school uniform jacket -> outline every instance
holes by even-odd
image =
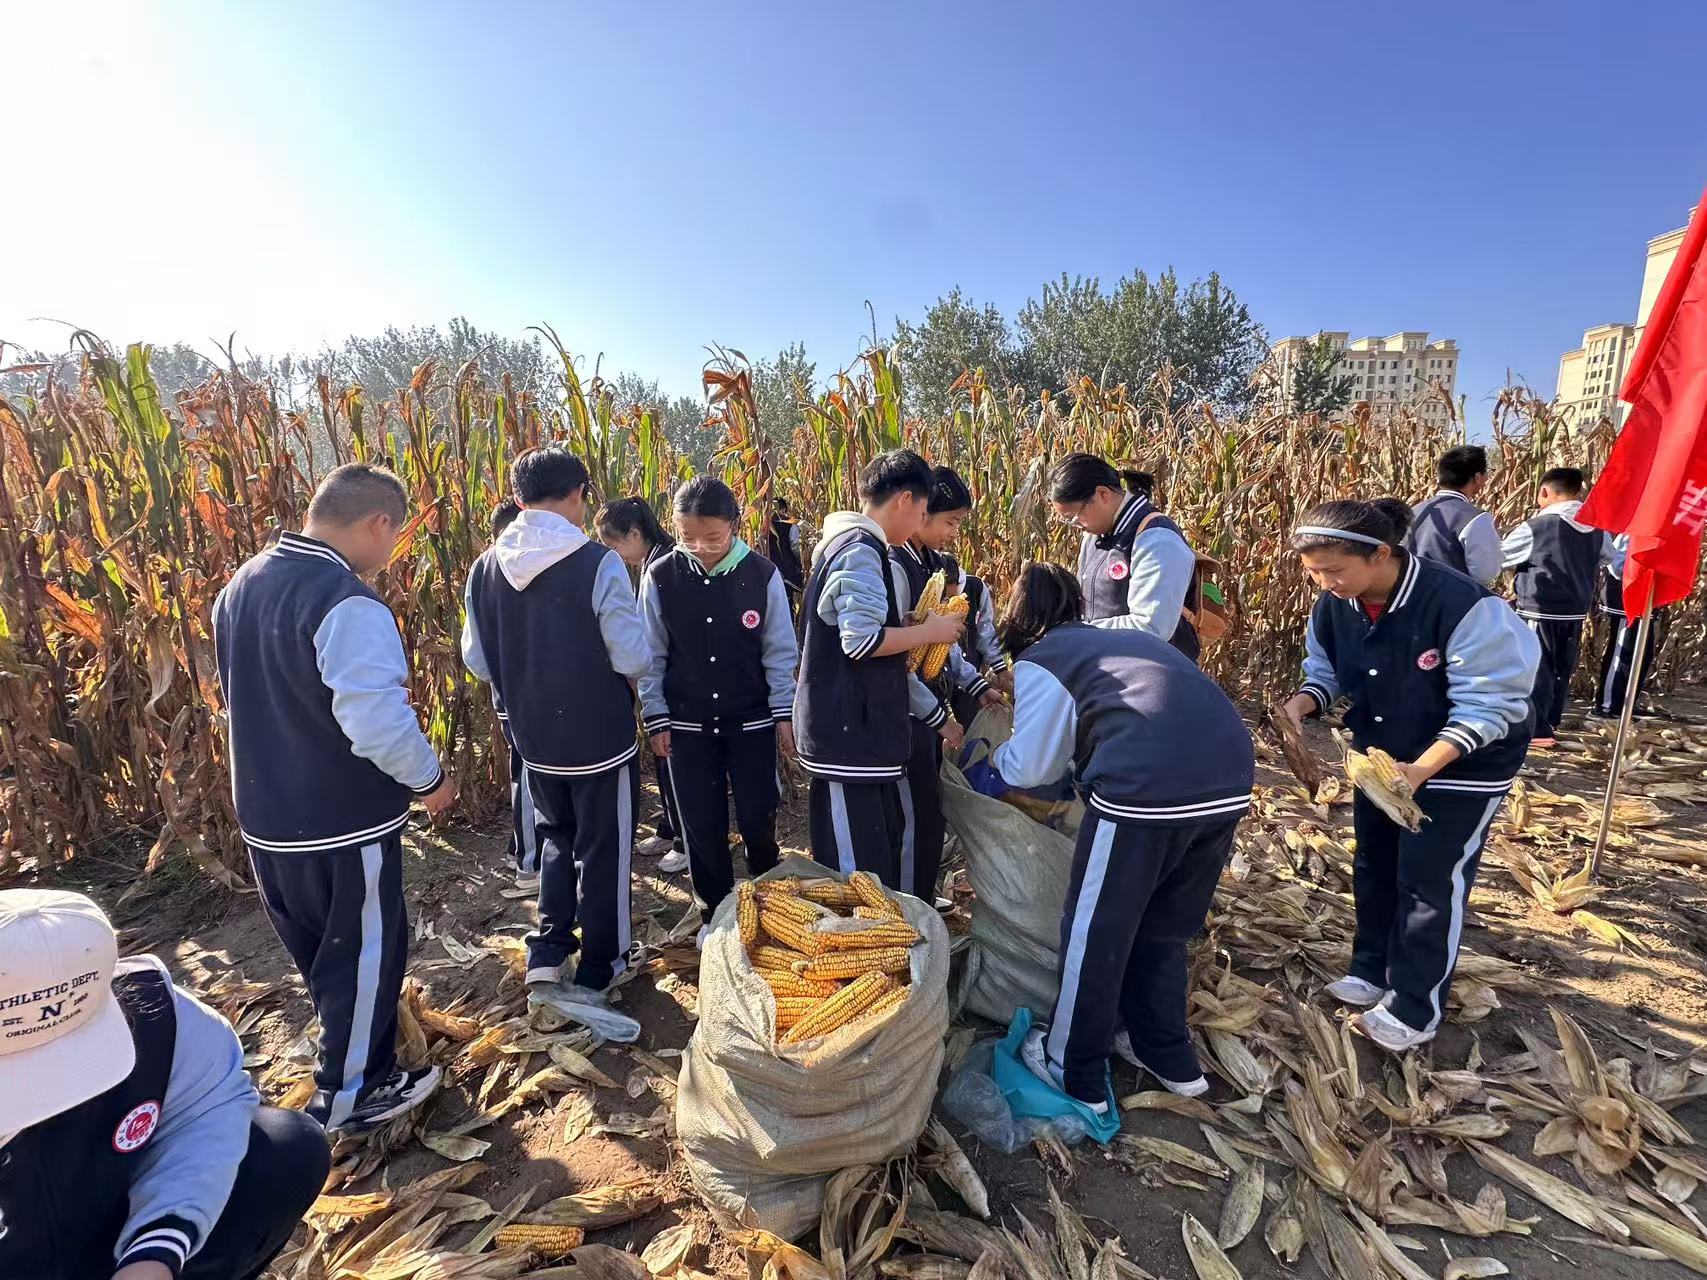
[[[1195,630],[1182,614],[1196,569],[1196,556],[1178,525],[1164,515],[1143,495],[1128,495],[1109,533],[1099,536],[1086,533],[1082,536],[1077,572],[1086,603],[1085,620],[1106,628],[1140,630],[1172,643],[1194,658],[1199,650]],[[1140,535],[1138,529],[1149,517],[1149,524]]]
[[[879,525],[855,512],[834,512],[827,519],[802,600],[800,676],[795,705],[795,731],[799,762],[809,774],[843,783],[870,783],[900,780],[910,753],[909,692],[905,653],[873,658],[888,629],[902,625],[893,579],[888,569],[888,549]]]
[[[647,672],[651,658],[628,572],[616,555],[554,512],[527,508],[474,563],[466,589],[462,652],[467,669],[493,686],[505,709],[515,747],[530,771],[568,777],[587,776],[622,766],[637,754],[633,697],[628,681]]]
[[[1026,788],[1054,782],[1069,771],[1088,807],[1106,820],[1132,825],[1188,826],[1238,818],[1249,808],[1254,777],[1254,751],[1249,731],[1222,690],[1172,645],[1142,631],[1102,629],[1082,622],[1055,627],[1016,660],[1014,735],[991,755],[991,763],[1008,786]]]
[[[1619,534],[1612,539],[1601,577],[1598,599],[1599,613],[1621,620],[1627,616],[1624,604],[1622,578],[1628,554],[1629,534]]]
[[[1502,546],[1504,567],[1515,570],[1514,588],[1517,613],[1526,620],[1571,622],[1586,619],[1594,603],[1601,565],[1612,556],[1610,535],[1575,521],[1583,503],[1569,500],[1546,507],[1507,536]]]
[[[967,659],[976,670],[987,672],[1005,672],[1011,665],[999,642],[995,625],[995,612],[991,594],[982,579],[975,575],[965,574],[963,589],[968,598],[968,620],[967,641],[964,647]]]
[[[763,730],[792,720],[797,653],[784,577],[772,563],[737,539],[725,559],[709,572],[695,555],[681,549],[651,561],[640,583],[640,610],[652,656],[648,671],[639,680],[643,725],[649,736],[666,730],[718,734]]]
[[[217,669],[227,711],[231,775],[238,822],[249,846],[273,853],[320,852],[371,842],[404,826],[412,796],[433,792],[444,776],[407,697],[408,668],[396,620],[388,608],[333,547],[297,533],[283,531],[274,545],[241,566],[214,602],[213,624]]]
[[[1461,492],[1443,489],[1413,509],[1413,521],[1404,541],[1404,547],[1414,555],[1444,564],[1489,587],[1498,579],[1502,565],[1501,542],[1491,514],[1478,508]]]
[[[1377,745],[1402,762],[1413,762],[1436,740],[1448,742],[1464,753],[1427,783],[1429,789],[1476,792],[1504,791],[1523,763],[1534,724],[1529,702],[1540,654],[1539,642],[1506,603],[1469,578],[1439,564],[1405,554],[1395,589],[1379,619],[1372,624],[1361,603],[1323,593],[1315,604],[1307,630],[1303,691],[1324,711],[1343,695],[1351,700],[1344,721],[1359,749]]]
[[[148,955],[120,963],[112,987],[131,1024],[137,1062],[126,1079],[93,1099],[22,1131],[0,1149],[0,1276],[22,1280],[103,1280],[132,1263],[156,1261],[175,1277],[203,1243],[225,1207],[247,1146],[258,1097],[242,1065],[243,1051],[229,1023],[187,994],[176,990],[159,960]]]
[[[988,688],[988,683],[967,660],[957,643],[951,648],[949,660],[939,681],[940,690],[926,683],[916,671],[908,674],[909,714],[934,730],[946,723],[950,712],[950,697],[945,695],[950,689],[961,688],[976,699]],[[908,544],[890,548],[889,563],[898,607],[904,616],[912,611],[932,575],[944,567],[937,553]]]

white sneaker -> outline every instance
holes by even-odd
[[[441,1070],[437,1065],[411,1071],[397,1069],[385,1080],[364,1095],[355,1105],[350,1115],[340,1124],[328,1131],[343,1137],[367,1132],[392,1119],[418,1108],[432,1096],[441,1082]]]
[[[940,914],[947,914],[952,912],[955,908],[955,904],[951,899],[939,896],[934,898],[933,905],[934,909]]]
[[[1383,1005],[1355,1015],[1351,1020],[1352,1027],[1382,1048],[1398,1055],[1435,1039],[1435,1030],[1417,1030],[1396,1017]]]
[[[518,870],[515,874],[514,881],[516,888],[537,894],[541,885],[541,877],[539,872],[533,871]]]
[[[673,842],[654,835],[640,842],[635,848],[634,852],[647,857],[656,856],[672,846]]]
[[[1209,1085],[1205,1077],[1200,1075],[1190,1081],[1180,1082],[1166,1079],[1144,1064],[1137,1056],[1131,1045],[1129,1034],[1124,1028],[1116,1034],[1113,1044],[1114,1052],[1128,1063],[1151,1076],[1168,1091],[1183,1097],[1198,1097],[1208,1092]]]
[[[622,1043],[632,1043],[639,1038],[641,1027],[637,1020],[613,1009],[607,993],[566,981],[531,984],[527,987],[529,1008],[546,1007],[591,1030],[606,1040]]]
[[[561,982],[567,973],[572,971],[573,960],[553,966],[532,966],[527,969],[524,976],[524,985],[531,988],[537,985],[552,985]]]
[[[689,865],[689,858],[685,851],[677,848],[673,848],[660,859],[656,867],[660,873],[673,874],[686,870]]]
[[[1061,1077],[1058,1070],[1048,1060],[1045,1042],[1046,1029],[1033,1027],[1028,1033],[1021,1046],[1021,1058],[1029,1070],[1040,1080],[1058,1090],[1063,1088]]]
[[[1325,989],[1328,995],[1340,1003],[1360,1008],[1366,1008],[1380,1004],[1388,993],[1385,989],[1356,976],[1349,975],[1328,985]]]

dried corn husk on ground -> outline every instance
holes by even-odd
[[[1278,704],[1269,707],[1268,718],[1280,742],[1284,759],[1289,769],[1304,787],[1308,798],[1315,801],[1325,779],[1320,762],[1305,742],[1302,735],[1282,706]]]

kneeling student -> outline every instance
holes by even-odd
[[[1186,1024],[1187,941],[1201,929],[1240,819],[1250,806],[1255,753],[1249,732],[1226,694],[1173,645],[1145,631],[1096,627],[1084,621],[1084,597],[1073,573],[1051,563],[1025,565],[1009,594],[1000,627],[1003,644],[1015,658],[1014,735],[967,775],[978,789],[997,796],[1007,787],[1039,787],[1070,773],[1088,808],[1077,840],[1060,932],[1060,989],[1049,1028],[1035,1031],[1024,1048],[1028,1066],[1098,1112],[1108,1097],[1108,1056],[1112,1048],[1175,1093],[1193,1097],[1207,1090]]]
[[[0,1011],[30,1034],[0,1035],[0,1277],[32,1280],[256,1280],[287,1241],[325,1182],[331,1159],[321,1125],[304,1113],[261,1106],[243,1066],[243,1050],[229,1022],[172,984],[164,966],[150,955],[120,962],[113,928],[95,903],[78,893],[22,889],[0,891]]]
[[[702,475],[683,484],[673,499],[678,537],[674,552],[652,562],[641,581],[641,611],[653,660],[639,682],[643,721],[656,757],[669,765],[666,775],[686,848],[695,898],[705,923],[734,885],[728,838],[730,788],[750,874],[759,875],[777,865],[778,747],[791,753],[796,651],[785,581],[776,567],[735,534],[741,511],[734,494],[722,481]]]

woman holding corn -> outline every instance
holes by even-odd
[[[1359,789],[1354,801],[1356,927],[1350,972],[1327,988],[1334,999],[1366,1009],[1353,1023],[1375,1043],[1397,1053],[1433,1039],[1442,1016],[1469,897],[1489,827],[1525,757],[1533,724],[1529,698],[1539,657],[1539,643],[1507,604],[1470,578],[1400,549],[1411,513],[1402,502],[1329,502],[1310,511],[1291,539],[1307,573],[1322,590],[1309,622],[1302,688],[1282,709],[1293,723],[1325,711],[1342,695],[1351,702],[1344,719],[1358,751],[1379,748],[1397,761],[1396,772],[1427,819],[1415,833],[1398,824]]]
[[[735,535],[741,512],[734,493],[720,480],[701,475],[680,486],[673,501],[677,538],[673,552],[649,564],[640,588],[641,613],[652,655],[651,666],[638,682],[644,728],[657,758],[670,762],[667,774],[697,903],[705,922],[734,885],[728,839],[728,807],[731,788],[750,873],[757,876],[779,861],[774,819],[780,799],[777,749],[793,753],[794,672],[797,654],[785,584],[776,567]]]
[[[1187,941],[1201,929],[1237,827],[1251,800],[1255,757],[1249,732],[1226,694],[1177,649],[1144,631],[1088,626],[1081,589],[1071,572],[1051,563],[1025,565],[1006,602],[999,634],[1015,662],[1014,733],[989,759],[968,769],[968,781],[985,795],[1048,784],[1070,774],[1087,807],[1077,840],[1060,932],[1060,989],[1048,1030],[1034,1032],[1023,1048],[1027,1064],[1041,1077],[1099,1113],[1108,1101],[1108,1058],[1111,1048],[1183,1097],[1207,1091],[1186,1024]]]

